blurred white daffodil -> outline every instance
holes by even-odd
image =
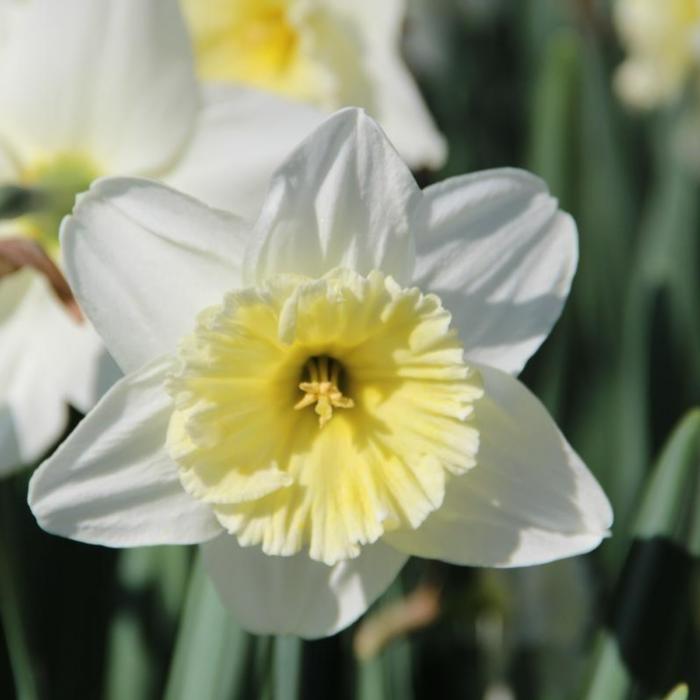
[[[200,86],[196,80],[190,44],[178,5],[170,0],[25,0],[6,0],[0,4],[0,186],[21,186],[37,193],[44,204],[38,213],[0,222],[0,235],[16,254],[18,238],[35,240],[61,267],[58,233],[59,220],[72,209],[76,193],[86,189],[94,177],[110,174],[140,174],[160,178],[215,205],[250,213],[257,211],[273,168],[321,120],[314,109],[247,88]],[[118,373],[114,372],[91,325],[75,321],[52,291],[52,279],[61,275],[54,265],[51,280],[36,271],[50,269],[45,260],[39,265],[29,266],[0,278],[0,474],[37,459],[65,430],[68,403],[85,412]],[[37,252],[19,248],[23,255],[6,258],[0,249],[0,266],[6,272],[19,268],[23,259],[41,260]]]
[[[476,566],[526,566],[588,551],[602,541],[612,521],[607,498],[536,398],[513,377],[552,329],[567,296],[577,260],[576,227],[537,178],[517,170],[498,170],[452,179],[421,191],[379,127],[361,111],[349,108],[331,117],[295,151],[276,173],[255,225],[207,206],[162,185],[130,178],[102,179],[84,195],[61,231],[68,273],[77,297],[126,374],[33,477],[28,501],[40,525],[50,532],[111,547],[168,543],[203,543],[204,560],[224,602],[248,630],[318,637],[350,624],[389,585],[410,554]]]
[[[402,31],[406,13],[405,0],[355,0],[351,2],[344,0],[181,0],[192,33],[200,76],[206,79],[240,82],[267,89],[308,102],[330,111],[346,106],[364,107],[380,123],[410,167],[440,168],[446,157],[446,142],[437,130],[412,77],[403,62],[400,48]]]
[[[687,81],[696,74],[700,61],[700,0],[617,0],[615,11],[616,24],[628,56],[618,70],[615,80],[617,89],[623,99],[633,106],[640,108],[651,108],[672,101],[680,96]]]

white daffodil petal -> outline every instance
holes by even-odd
[[[168,365],[164,360],[156,360],[142,370],[119,381],[49,459],[42,464],[32,477],[29,490],[29,504],[41,527],[47,531],[80,541],[111,546],[136,546],[172,543],[199,543],[215,537],[222,530],[207,506],[191,498],[181,486],[177,468],[164,451],[165,434],[171,411],[171,402],[162,385]]]
[[[415,284],[438,294],[452,314],[469,359],[517,374],[547,336],[560,314],[570,289],[578,258],[576,227],[571,217],[561,212],[542,181],[526,172],[512,169],[498,169],[450,179],[425,190],[425,232],[416,240],[417,256]]]
[[[363,42],[362,62],[369,79],[371,104],[364,105],[382,126],[400,154],[410,167],[415,169],[425,167],[436,169],[444,164],[447,153],[446,140],[437,130],[413,78],[401,58],[401,37],[406,9],[404,0],[386,0],[378,4],[375,0],[357,0],[351,3],[340,0],[330,0],[329,4],[349,25],[357,27],[357,35]]]
[[[0,283],[0,475],[4,475],[20,467],[36,461],[60,436],[66,425],[68,408],[60,388],[52,382],[56,359],[64,357],[61,347],[55,347],[45,323],[50,312],[50,291],[46,289],[37,275],[25,270],[2,279]]]
[[[35,462],[61,435],[66,426],[69,403],[85,413],[118,377],[118,370],[106,353],[93,328],[88,323],[78,323],[58,301],[44,278],[32,270],[24,269],[0,280],[0,473]]]
[[[31,301],[18,309],[25,332],[23,343],[17,343],[17,351],[24,355],[22,361],[28,363],[28,383],[25,390],[29,395],[39,383],[46,384],[48,392],[52,390],[66,402],[85,414],[121,376],[118,367],[104,349],[104,345],[90,323],[76,321],[58,300],[46,280],[37,273],[27,270],[24,274],[30,275],[33,279],[30,295]],[[12,336],[14,328],[0,324],[0,337]]]
[[[519,381],[500,371],[480,366],[485,394],[476,407],[477,424],[481,436],[476,468],[449,481],[443,506],[429,517],[416,531],[402,531],[385,536],[387,543],[409,553],[465,565],[506,567],[538,564],[592,550],[605,537],[612,522],[612,514],[609,503],[597,482],[568,444],[540,402]]]
[[[3,44],[6,40],[7,31],[7,27],[10,21],[13,4],[13,0],[0,0],[0,50]]]
[[[413,213],[422,196],[412,176],[376,123],[359,109],[345,109],[333,115],[299,147],[273,177],[269,193],[255,228],[254,244],[248,252],[245,274],[247,282],[254,283],[277,273],[289,272],[319,277],[335,267],[345,267],[365,275],[374,269],[380,269],[402,283],[410,281],[414,264]]]
[[[292,634],[307,638],[329,636],[349,625],[362,614],[389,585],[405,563],[407,556],[381,543],[365,546],[359,557],[331,566],[311,560],[306,552],[288,557],[266,555],[257,547],[242,548],[231,535],[224,535],[202,546],[205,564],[223,603],[234,615],[239,623],[251,632],[262,634]]]
[[[46,293],[48,308],[45,314],[45,321],[36,316],[31,320],[34,327],[39,323],[43,323],[45,337],[43,354],[45,357],[46,371],[40,373],[37,365],[33,368],[34,383],[39,377],[55,386],[65,401],[83,413],[87,413],[115,382],[121,378],[122,374],[114,361],[105,349],[102,341],[91,324],[86,321],[78,323],[73,319],[54,297],[54,293],[47,289]],[[36,336],[29,342],[38,343]]]
[[[13,142],[25,162],[42,158],[45,154],[70,151],[89,155],[102,172],[156,172],[174,160],[191,129],[199,101],[189,42],[177,4],[169,0],[61,0],[29,0],[15,3],[0,48],[0,133]]]
[[[299,142],[322,121],[323,114],[304,104],[285,100],[266,92],[225,84],[204,85],[203,97],[204,103],[196,124],[194,136],[178,163],[164,178],[168,184],[199,198],[210,205],[234,212],[243,217],[253,219],[258,215],[272,173]]]
[[[36,271],[27,268],[0,278],[0,475],[34,463],[58,440],[66,427],[69,404],[86,413],[120,376],[119,370],[104,349],[103,344],[90,324],[86,322],[79,323],[58,300],[46,279]]]
[[[240,286],[242,252],[246,227],[241,220],[228,213],[210,208],[194,199],[156,183],[140,179],[115,178],[98,181],[80,198],[72,216],[63,221],[61,238],[66,270],[77,298],[117,362],[124,371],[135,369],[156,356],[173,351],[178,340],[193,328],[196,316],[203,308],[218,301],[225,292]]]

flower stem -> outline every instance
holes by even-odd
[[[287,636],[279,636],[274,639],[274,700],[299,700],[300,696],[301,666],[302,653],[303,649],[302,642],[299,638]]]
[[[242,630],[222,606],[198,556],[192,573],[165,694],[165,700],[185,700],[196,697],[207,698],[213,700],[224,700],[235,696],[245,674],[250,641],[249,635]]]

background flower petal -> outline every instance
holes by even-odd
[[[254,244],[247,259],[246,279],[252,282],[280,272],[289,272],[319,277],[335,267],[347,267],[364,275],[377,268],[403,282],[410,281],[414,260],[412,214],[422,195],[410,172],[375,122],[359,109],[345,109],[331,117],[305,140],[273,177],[268,196],[255,227]]]
[[[371,104],[363,105],[380,124],[404,160],[413,169],[424,167],[436,169],[444,164],[447,154],[446,141],[437,129],[425,104],[415,81],[406,66],[401,55],[401,37],[406,14],[406,0],[388,0],[378,3],[373,0],[356,0],[352,3],[341,0],[329,0],[329,4],[348,24],[356,29],[356,34],[363,43],[362,64],[367,75]],[[350,99],[346,104],[357,104]]]
[[[605,537],[612,522],[610,503],[595,479],[567,442],[537,398],[521,383],[507,374],[487,367],[478,367],[484,380],[485,396],[475,406],[480,442],[476,468],[448,482],[444,504],[415,531],[401,531],[384,536],[387,542],[408,553],[465,565],[506,567],[538,564],[592,550]]]
[[[1,476],[35,461],[58,439],[66,424],[68,409],[59,389],[50,381],[35,382],[36,376],[51,366],[56,348],[52,343],[47,343],[45,329],[41,324],[45,309],[43,302],[49,302],[50,290],[41,288],[40,280],[28,270],[5,278],[0,285],[0,472]]]
[[[6,473],[20,466],[32,464],[60,437],[66,426],[69,403],[85,413],[120,374],[104,350],[101,341],[88,323],[77,323],[55,297],[46,280],[33,271],[24,270],[3,278],[0,287],[0,473]]]
[[[93,159],[97,168],[105,172],[156,172],[175,159],[192,127],[199,100],[188,38],[176,3],[169,0],[61,0],[30,0],[13,3],[0,47],[0,134],[11,141],[22,161],[31,161],[52,153],[77,152]]]
[[[41,527],[50,532],[84,542],[121,547],[159,544],[198,543],[216,536],[221,529],[207,506],[191,498],[180,485],[177,467],[164,451],[165,434],[171,411],[170,399],[162,387],[168,363],[159,359],[142,370],[119,381],[51,457],[40,466],[31,479],[29,491],[29,504]]]
[[[381,543],[365,546],[358,558],[345,561],[332,567],[311,560],[306,552],[290,557],[269,556],[256,547],[242,548],[234,536],[224,534],[202,546],[204,561],[225,607],[230,609],[239,623],[251,632],[263,634],[294,634],[306,638],[329,636],[349,625],[387,588],[405,563],[407,556]]]
[[[164,176],[165,181],[174,187],[201,199],[209,205],[236,212],[240,216],[254,220],[259,213],[272,173],[299,142],[313,129],[317,127],[325,115],[306,105],[289,100],[285,100],[267,92],[232,85],[212,84],[203,86],[203,105],[197,119],[193,136],[175,167]]]
[[[415,285],[438,294],[452,315],[469,359],[517,374],[547,336],[559,316],[568,295],[578,258],[576,227],[571,217],[558,210],[557,203],[541,180],[523,171],[508,169],[498,169],[450,179],[425,190],[424,233],[416,239],[417,253]]]
[[[64,220],[61,237],[67,275],[82,309],[94,324],[114,358],[124,371],[137,368],[156,356],[173,351],[178,340],[193,328],[196,315],[207,306],[219,302],[224,293],[239,286],[246,226],[239,218],[222,211],[216,210],[160,184],[139,179],[116,178],[99,181],[80,199],[72,216]]]

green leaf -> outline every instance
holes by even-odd
[[[357,700],[384,700],[385,696],[385,672],[382,654],[371,659],[359,662],[357,668]]]
[[[303,643],[298,637],[280,636],[274,639],[274,700],[298,700],[300,691],[302,648]]]
[[[679,677],[677,665],[690,623],[690,596],[693,558],[700,552],[700,410],[694,408],[678,425],[669,438],[647,482],[634,521],[634,539],[619,577],[610,623],[612,633],[601,634],[594,666],[588,681],[585,700],[624,700],[635,687],[649,693],[661,693]]]
[[[694,556],[700,556],[700,458],[700,409],[693,409],[681,422],[673,432],[664,449],[650,478],[634,524],[634,533],[638,538],[649,539],[662,536],[670,540]]]
[[[664,129],[657,144],[656,177],[642,223],[637,253],[624,306],[620,352],[617,371],[618,387],[616,414],[618,418],[617,445],[610,482],[607,486],[614,506],[618,527],[626,527],[640,492],[650,458],[652,423],[652,378],[678,372],[686,376],[687,396],[697,396],[700,387],[697,358],[700,354],[700,317],[697,313],[696,273],[693,268],[696,258],[698,210],[697,187],[690,175],[679,165],[669,144],[669,137]],[[653,357],[654,319],[660,317],[664,322],[664,345],[673,356],[673,368],[664,366]],[[620,538],[611,549],[627,544]],[[679,405],[684,406],[684,398],[678,396]]]
[[[146,700],[154,695],[154,665],[143,629],[143,620],[131,610],[118,610],[111,621],[105,695],[108,700],[121,700],[126,697],[132,700]]]
[[[211,582],[204,570],[198,556],[194,567],[165,693],[166,700],[190,700],[194,698],[206,698],[210,700],[229,700],[235,697],[245,675],[250,642],[250,636],[237,625],[221,604]]]
[[[404,637],[393,641],[383,653],[388,690],[388,696],[392,698],[400,698],[404,700],[412,700],[414,696],[412,678],[412,654],[410,642]]]
[[[135,700],[153,697],[158,681],[159,660],[156,649],[149,642],[149,630],[161,632],[163,638],[171,638],[182,606],[188,575],[190,556],[189,548],[176,546],[130,548],[120,552],[117,570],[118,585],[122,599],[111,622],[108,645],[106,695],[108,699],[119,700],[126,697]]]
[[[266,635],[258,635],[251,637],[252,651],[252,657],[251,672],[247,672],[246,684],[242,692],[242,698],[249,698],[253,697],[259,700],[274,700],[274,680],[272,671],[273,665],[273,643],[274,637]]]
[[[687,700],[689,692],[687,685],[683,684],[680,684],[669,693],[663,700]]]
[[[529,167],[547,182],[551,190],[566,207],[570,194],[572,169],[574,165],[572,137],[574,126],[581,67],[581,46],[579,37],[571,29],[561,29],[552,35],[543,51],[533,95],[530,146]]]
[[[610,93],[609,82],[601,44],[593,34],[588,34],[583,45],[582,74],[578,123],[579,143],[577,177],[577,205],[574,211],[579,229],[580,259],[575,288],[575,301],[587,340],[595,342],[595,350],[599,352],[613,346],[617,338],[622,315],[621,303],[610,303],[623,298],[629,271],[629,253],[635,227],[637,206],[632,188],[631,162],[625,149],[624,124]]]
[[[572,26],[573,14],[569,5],[558,0],[531,0],[519,4],[521,13],[521,31],[526,40],[523,53],[527,56],[539,57],[542,53],[542,46],[546,44],[549,37],[560,28]]]
[[[625,700],[630,686],[630,678],[620,657],[617,645],[609,635],[605,634],[599,638],[594,656],[594,664],[592,672],[589,677],[585,693],[581,696],[581,700],[600,700],[604,698],[608,700]]]

